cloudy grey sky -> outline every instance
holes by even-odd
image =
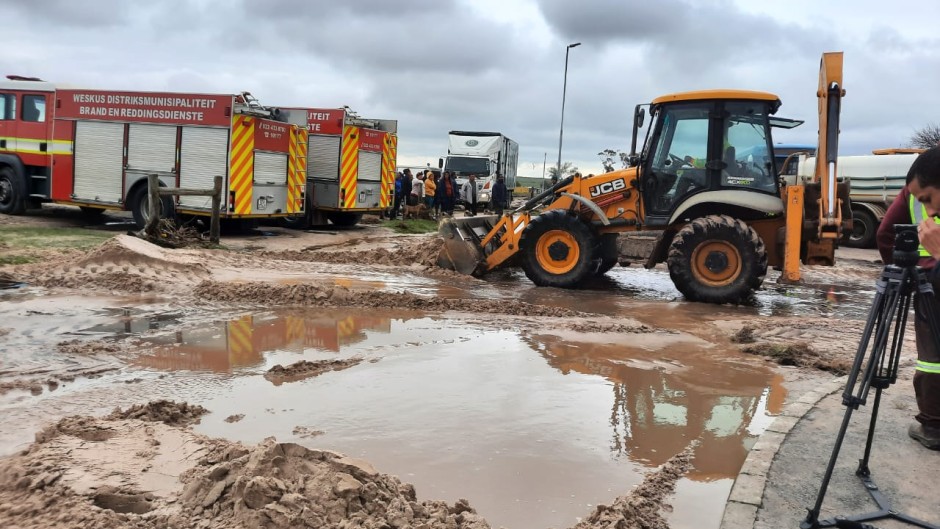
[[[740,88],[776,92],[784,103],[778,115],[807,120],[806,125],[777,136],[776,141],[815,142],[817,64],[823,51],[845,51],[842,154],[866,154],[870,149],[905,145],[914,129],[940,121],[940,33],[940,2],[921,0],[791,0],[776,2],[759,0],[243,0],[0,0],[5,23],[0,36],[0,71],[83,87],[228,93],[248,90],[268,105],[324,107],[349,106],[363,116],[399,120],[399,165],[433,164],[446,149],[448,129],[501,131],[520,143],[520,174],[540,177],[545,153],[551,165],[557,156],[565,50],[568,43],[583,43],[570,52],[563,157],[588,173],[601,170],[597,152],[606,148],[628,149],[632,108],[663,93],[706,88]]]

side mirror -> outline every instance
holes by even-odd
[[[637,106],[634,119],[636,128],[642,128],[644,124],[645,120],[645,109],[639,106]]]
[[[439,158],[438,163],[438,168],[443,168],[444,162],[443,158]]]

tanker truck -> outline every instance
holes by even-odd
[[[850,197],[853,220],[853,229],[842,241],[846,246],[858,248],[869,248],[874,246],[877,229],[888,207],[904,186],[906,182],[906,176],[914,160],[923,149],[894,149],[875,149],[871,155],[849,156],[839,156],[837,166],[838,180],[848,180],[850,184]],[[804,179],[812,177],[815,160],[814,156],[800,155],[796,178]]]
[[[478,203],[485,208],[489,207],[491,192],[497,174],[503,175],[508,190],[514,189],[518,163],[518,143],[498,132],[449,131],[449,144],[447,156],[439,159],[439,167],[444,171],[449,171],[454,174],[458,184],[463,184],[472,173],[476,178]]]

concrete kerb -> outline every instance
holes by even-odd
[[[753,529],[762,500],[768,473],[775,457],[780,447],[793,427],[823,398],[844,388],[847,377],[839,377],[801,396],[795,401],[787,405],[782,412],[762,434],[749,452],[729,495],[719,529]]]

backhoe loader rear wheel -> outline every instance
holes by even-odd
[[[676,287],[688,300],[720,304],[745,302],[761,284],[766,274],[767,266],[766,248],[756,231],[742,221],[725,215],[704,217],[694,220],[675,235],[669,251],[667,262],[671,277]]]
[[[574,287],[591,273],[597,242],[590,228],[576,217],[560,209],[535,216],[523,232],[520,241],[522,267],[529,279],[537,285],[564,288]]]

